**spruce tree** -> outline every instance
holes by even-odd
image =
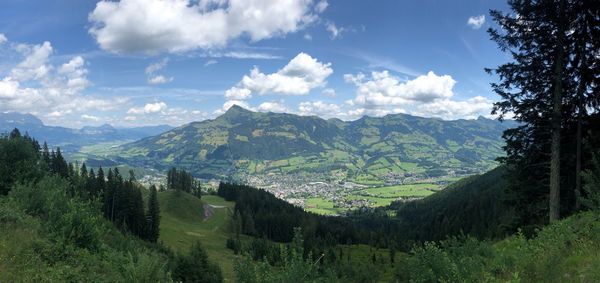
[[[519,224],[536,226],[545,222],[552,222],[560,218],[561,202],[561,186],[567,179],[560,176],[566,174],[561,163],[566,153],[562,145],[567,122],[574,121],[578,115],[584,114],[583,108],[592,107],[594,102],[587,96],[577,96],[578,92],[589,94],[593,84],[584,75],[593,55],[577,56],[590,51],[576,46],[594,46],[598,40],[591,35],[597,27],[598,13],[597,4],[581,4],[589,1],[561,0],[530,1],[520,0],[512,0],[508,3],[512,10],[509,14],[498,11],[491,11],[492,17],[501,28],[488,30],[492,39],[498,44],[499,48],[512,56],[512,60],[488,72],[497,74],[501,81],[492,84],[493,89],[502,99],[495,104],[493,112],[501,114],[501,119],[507,114],[514,114],[514,118],[522,124],[518,128],[505,131],[507,157],[503,159],[509,167],[512,178],[508,200],[514,203],[520,215]],[[589,19],[589,14],[595,20],[577,21],[583,18]]]
[[[150,188],[148,204],[147,223],[147,239],[151,242],[157,242],[160,233],[159,229],[160,223],[160,209],[157,194],[157,190],[155,185],[152,185]]]

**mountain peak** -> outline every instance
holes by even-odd
[[[251,111],[244,108],[236,104],[235,104],[229,108],[225,113],[225,114],[242,113],[250,113]]]

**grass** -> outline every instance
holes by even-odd
[[[234,204],[233,202],[228,202],[219,197],[210,195],[203,196],[201,200],[189,194],[182,192],[178,194],[174,191],[167,191],[158,193],[161,211],[161,223],[160,240],[173,249],[179,252],[187,253],[193,243],[200,241],[208,254],[210,259],[221,267],[225,282],[232,282],[235,276],[233,268],[233,264],[235,257],[234,253],[225,247],[228,236],[227,227],[229,216]],[[204,219],[204,204],[219,206],[225,206],[222,208],[213,208],[214,213],[210,219]]]
[[[335,208],[333,202],[329,200],[327,200],[320,198],[309,198],[307,199],[306,200],[306,209],[304,210],[311,212],[324,215],[338,215],[341,210],[339,209],[341,208]]]
[[[371,207],[379,207],[388,205],[395,200],[404,197],[412,197],[419,198],[428,196],[440,189],[440,186],[432,183],[425,183],[421,184],[415,184],[399,185],[379,187],[369,188],[358,191],[346,197],[347,199],[354,200],[366,200],[371,203]]]
[[[435,184],[431,183],[425,183],[421,184],[416,184],[398,185],[365,189],[362,192],[382,197],[391,197],[395,198],[400,197],[423,197],[433,194],[432,190],[438,190],[439,186]]]

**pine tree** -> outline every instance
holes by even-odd
[[[157,242],[159,236],[160,230],[159,232],[160,224],[160,209],[157,194],[157,190],[155,185],[151,185],[150,190],[148,203],[147,224],[147,233],[146,238],[151,242]]]

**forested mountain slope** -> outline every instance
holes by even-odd
[[[198,176],[209,178],[229,176],[237,174],[266,174],[270,173],[321,172],[346,175],[348,180],[363,177],[384,179],[391,174],[410,176],[432,177],[450,173],[465,174],[485,171],[495,166],[495,158],[502,155],[502,131],[517,124],[509,121],[503,123],[487,119],[446,121],[438,119],[417,117],[403,114],[388,115],[380,118],[364,117],[356,121],[346,122],[336,119],[325,120],[317,117],[288,114],[252,112],[235,105],[217,119],[191,123],[161,134],[122,146],[114,159],[136,165],[145,165],[163,168],[174,165],[189,169]]]

